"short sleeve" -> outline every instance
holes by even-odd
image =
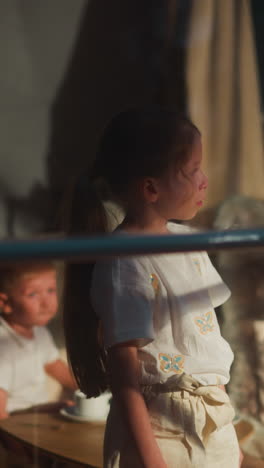
[[[36,327],[36,340],[40,349],[40,353],[42,357],[43,361],[43,365],[53,362],[59,358],[59,353],[58,349],[55,344],[54,340],[49,330],[45,327]]]
[[[221,277],[213,265],[207,253],[203,252],[202,254],[205,268],[206,282],[208,289],[210,297],[212,301],[214,307],[218,307],[229,299],[231,292],[227,286],[223,281]]]
[[[104,343],[107,348],[119,343],[123,343],[134,340],[139,348],[154,340],[153,318],[152,314],[155,296],[148,271],[143,260],[133,258],[118,258],[110,261],[98,262],[95,267],[93,274],[91,290],[91,301],[95,312],[102,322],[103,328]]]
[[[12,383],[12,378],[13,374],[12,369],[12,360],[13,356],[12,351],[10,352],[8,347],[8,343],[5,342],[5,340],[2,340],[0,344],[0,357],[1,355],[0,364],[0,388],[8,392],[10,391]]]

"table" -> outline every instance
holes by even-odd
[[[105,424],[103,423],[74,422],[66,419],[58,413],[52,413],[32,412],[30,413],[21,413],[11,415],[7,420],[0,421],[0,434],[22,443],[36,452],[39,456],[44,455],[56,460],[74,463],[76,467],[102,468],[103,439]],[[264,468],[264,461],[246,454],[241,468]],[[242,439],[245,437],[248,429],[243,426],[238,431]]]
[[[29,413],[12,414],[8,419],[0,421],[0,435],[22,443],[36,453],[36,448],[40,455],[45,455],[53,458],[72,463],[76,463],[76,466],[81,466],[93,468],[102,468],[103,439],[105,424],[92,422],[77,422],[66,419],[58,413],[49,413],[33,412]]]

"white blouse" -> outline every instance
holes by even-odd
[[[33,327],[34,338],[30,339],[24,337],[15,332],[1,316],[0,319],[0,388],[4,389],[8,394],[7,411],[10,412],[26,408],[38,404],[47,403],[49,399],[47,384],[47,377],[44,367],[47,363],[53,362],[59,358],[59,352],[49,331],[46,327]]]
[[[96,263],[92,279],[91,299],[94,310],[102,322],[105,348],[108,348],[116,344],[132,341],[138,346],[138,354],[142,370],[142,384],[150,384],[166,381],[169,377],[186,373],[194,377],[203,385],[226,384],[229,380],[229,370],[234,357],[229,345],[221,335],[214,308],[225,302],[231,293],[222,280],[205,252],[192,252],[190,253],[164,254],[135,257],[117,258]],[[188,234],[192,232],[189,227],[168,222],[169,231],[176,234]]]

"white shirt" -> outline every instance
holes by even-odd
[[[45,364],[55,361],[59,356],[59,352],[49,331],[44,327],[33,327],[34,338],[29,339],[18,334],[14,331],[2,317],[0,317],[0,388],[4,389],[8,394],[7,411],[10,412],[20,409],[28,408],[33,405],[45,403],[48,401],[49,397],[46,385],[47,377],[44,368]]]
[[[91,293],[92,304],[96,313],[102,321],[105,347],[110,347],[115,344],[134,340],[139,347],[138,354],[141,364],[143,385],[166,381],[170,377],[184,372],[194,377],[203,385],[226,384],[229,380],[229,372],[233,357],[231,348],[221,335],[214,308],[220,305],[228,299],[230,292],[213,266],[206,252],[167,254],[116,259],[97,262],[94,269]],[[175,234],[188,234],[192,231],[186,226],[170,223],[167,228]]]

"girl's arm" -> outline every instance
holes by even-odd
[[[59,359],[57,359],[57,360],[51,363],[49,363],[44,366],[46,373],[56,379],[63,387],[68,388],[72,390],[76,390],[77,389],[77,385],[75,380],[68,366],[63,360]]]
[[[151,426],[148,413],[144,399],[140,390],[139,380],[140,374],[140,368],[137,353],[137,348],[129,344],[117,345],[108,350],[109,360],[109,366],[111,382],[111,388],[114,396],[120,405],[126,422],[136,446],[144,468],[166,468],[167,466],[163,458],[160,450],[154,436]]]
[[[6,410],[8,397],[8,393],[5,390],[1,389],[0,390],[0,419],[4,419],[8,417],[9,415],[9,414]]]

